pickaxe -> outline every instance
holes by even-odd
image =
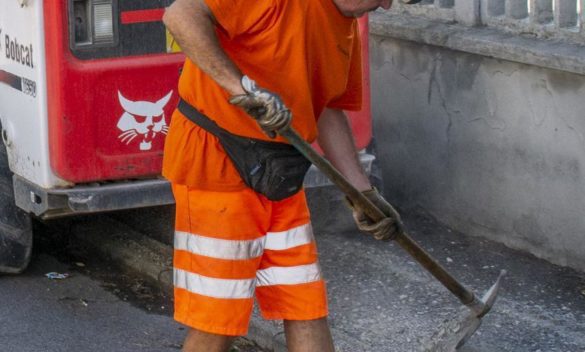
[[[505,270],[501,271],[497,280],[481,299],[457,280],[433,258],[403,230],[397,234],[394,240],[439,281],[469,309],[463,315],[445,323],[434,335],[424,348],[425,351],[453,351],[462,346],[480,326],[482,317],[490,311],[496,299],[502,278],[506,274]],[[277,131],[295,147],[339,188],[349,199],[353,205],[362,209],[368,217],[374,221],[378,221],[383,219],[387,216],[370,201],[359,191],[337,170],[323,157],[319,154],[290,126]],[[405,229],[397,212],[392,209],[397,220],[399,229]]]

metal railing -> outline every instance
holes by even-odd
[[[393,11],[400,13],[408,13],[414,16],[423,16],[430,19],[452,22],[472,26],[483,26],[500,29],[517,34],[531,36],[540,38],[567,39],[581,43],[585,43],[585,0],[424,0],[416,5],[403,5],[396,1]]]

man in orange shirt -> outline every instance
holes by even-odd
[[[177,0],[165,13],[163,21],[187,56],[179,84],[179,93],[184,103],[232,134],[262,141],[286,142],[276,133],[291,124],[309,143],[317,139],[326,156],[352,184],[383,210],[390,209],[388,204],[371,185],[359,162],[350,128],[343,110],[359,110],[361,106],[361,61],[359,37],[356,18],[379,7],[389,8],[393,0]],[[334,351],[326,318],[328,313],[325,286],[320,271],[304,191],[300,191],[282,200],[273,200],[247,187],[217,136],[178,109],[174,113],[165,146],[163,175],[171,181],[177,205],[174,260],[175,319],[191,327],[183,351],[226,351],[235,336],[246,334],[255,295],[264,318],[283,320],[289,351]],[[359,208],[353,210],[359,228],[374,235],[378,239],[387,239],[396,231],[395,220],[390,217],[372,224]]]

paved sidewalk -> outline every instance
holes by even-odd
[[[328,284],[331,316],[330,321],[338,350],[346,352],[408,352],[417,351],[422,341],[432,335],[444,320],[454,316],[461,307],[455,298],[395,244],[378,242],[355,231],[340,232],[334,229],[348,223],[349,213],[338,207],[331,208],[321,197],[311,203],[316,217],[315,228],[323,272]],[[481,295],[492,285],[501,269],[508,270],[501,292],[492,312],[484,318],[483,325],[461,351],[474,352],[512,351],[549,352],[585,352],[585,273],[553,265],[523,253],[486,240],[457,233],[441,225],[430,217],[415,211],[403,213],[410,234],[464,284]],[[282,329],[279,324],[264,321],[256,314],[251,323],[249,337],[261,345],[279,351],[285,351]],[[153,275],[163,282],[170,283],[170,272],[155,267],[144,250],[135,265],[147,262]],[[132,218],[131,223],[142,224],[142,230],[148,229],[149,219]],[[121,252],[116,256],[123,258],[126,254],[115,244],[108,248]],[[173,213],[167,209],[160,212],[168,217]],[[126,228],[127,233],[137,230],[135,226]],[[167,245],[165,257],[171,251]],[[91,231],[84,230],[91,237]]]

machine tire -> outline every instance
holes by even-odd
[[[20,273],[25,270],[30,261],[32,250],[33,238],[32,221],[31,216],[19,208],[15,204],[14,193],[12,179],[12,173],[8,164],[7,152],[1,137],[0,140],[0,273],[6,273],[15,274]]]

